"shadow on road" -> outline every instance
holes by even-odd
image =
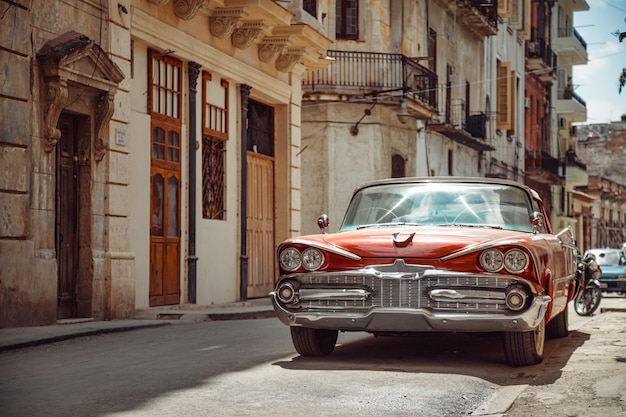
[[[361,370],[425,373],[455,374],[477,377],[502,386],[523,384],[534,385],[551,384],[559,378],[564,367],[574,351],[588,340],[591,335],[578,331],[571,331],[567,338],[546,340],[544,360],[541,364],[525,367],[512,367],[507,364],[504,356],[502,336],[500,333],[429,333],[412,336],[382,336],[376,337],[364,334],[362,338],[354,340],[354,335],[347,335],[351,340],[342,344],[342,338],[347,336],[340,334],[339,343],[332,355],[327,357],[305,357],[297,356],[289,361],[274,362],[274,364],[285,369],[300,370]]]

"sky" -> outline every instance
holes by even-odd
[[[587,44],[588,60],[587,65],[578,65],[574,67],[574,75],[573,80],[575,91],[587,104],[587,123],[606,123],[620,120],[621,115],[626,113],[626,87],[619,95],[618,90],[618,79],[622,69],[626,67],[626,38],[620,43],[616,32],[626,32],[626,0],[586,0],[590,8],[589,11],[574,12],[574,26]]]

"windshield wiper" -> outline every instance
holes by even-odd
[[[364,228],[381,227],[386,227],[407,226],[422,226],[422,225],[418,223],[402,222],[393,222],[389,223],[378,223],[362,225],[356,227],[357,230],[366,229]]]
[[[472,224],[452,223],[454,224],[449,224],[449,225],[457,227],[462,227],[483,228],[489,228],[502,230],[504,228],[501,226],[497,225],[477,224]]]

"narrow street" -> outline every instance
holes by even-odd
[[[568,360],[589,338],[588,334],[574,330],[591,320],[571,314],[571,334],[566,340],[547,340],[545,356],[551,359],[535,367],[512,368],[505,364],[499,334],[428,334],[417,337],[375,337],[365,334],[341,334],[334,354],[326,358],[300,358],[293,349],[287,328],[275,319],[229,321],[187,322],[126,332],[80,338],[52,344],[0,353],[0,401],[3,416],[289,416],[296,414],[306,416],[438,416],[487,415],[485,407],[495,397],[520,394],[524,387],[557,383]]]

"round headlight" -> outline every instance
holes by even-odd
[[[596,261],[595,260],[591,260],[587,262],[587,267],[590,271],[594,272],[598,270],[598,265]]]
[[[306,270],[310,271],[314,271],[318,269],[323,263],[325,258],[321,251],[315,248],[308,248],[302,252],[302,265]]]
[[[504,256],[504,265],[508,272],[515,274],[522,272],[528,265],[529,261],[528,257],[525,252],[519,249],[510,249]]]
[[[496,272],[502,269],[504,263],[503,256],[502,252],[496,249],[490,249],[483,252],[480,257],[480,264],[486,271],[491,272]]]
[[[291,247],[286,249],[281,252],[279,257],[280,259],[280,263],[281,267],[287,271],[293,271],[298,269],[301,265],[301,256],[300,252],[296,249]]]

